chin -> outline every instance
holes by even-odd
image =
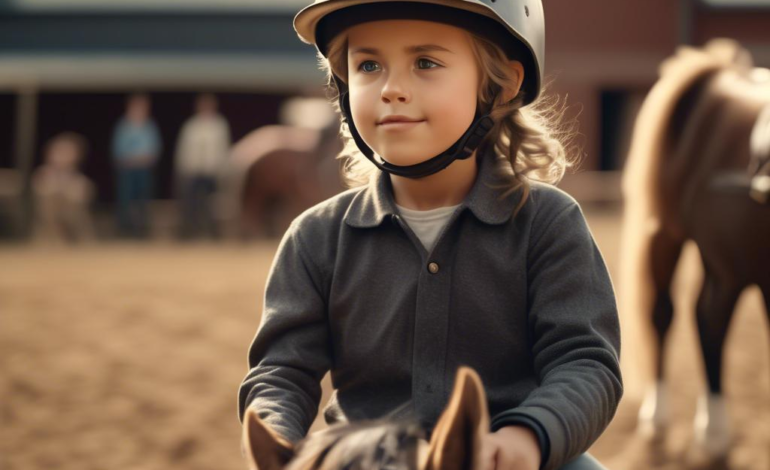
[[[378,153],[385,162],[395,165],[400,166],[408,166],[418,164],[428,160],[433,156],[427,155],[421,155],[417,156],[413,154],[386,153],[380,154]]]
[[[385,149],[376,152],[382,159],[391,164],[401,166],[407,166],[422,163],[434,157],[443,151],[430,149],[427,152],[424,147],[418,150],[412,149],[394,149],[396,148]]]

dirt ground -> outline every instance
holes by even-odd
[[[72,249],[28,246],[0,246],[0,470],[67,469],[186,469],[245,469],[239,450],[239,424],[236,412],[236,392],[246,369],[246,349],[258,325],[265,279],[277,241],[245,245],[106,244]],[[683,313],[676,318],[670,346],[668,375],[673,396],[674,424],[664,449],[652,449],[633,435],[642,390],[635,369],[624,370],[628,389],[613,424],[591,450],[609,469],[684,469],[696,396],[704,384],[691,311],[698,286],[697,252],[689,246],[676,285],[677,306]],[[768,326],[758,291],[750,290],[742,297],[728,341],[726,361],[726,394],[737,441],[726,466],[734,470],[770,470],[770,354]],[[619,221],[618,211],[586,210],[587,218],[614,276],[617,272]],[[625,358],[640,354],[639,345],[622,350]],[[624,345],[634,345],[634,331],[624,331]]]

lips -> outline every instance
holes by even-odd
[[[391,116],[387,116],[377,123],[379,125],[389,124],[406,123],[413,123],[422,122],[424,119],[417,119],[399,115],[393,115]]]

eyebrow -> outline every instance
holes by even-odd
[[[423,45],[408,46],[404,48],[405,52],[410,53],[419,53],[439,51],[444,52],[453,53],[452,51],[441,46],[433,44],[427,44]],[[364,54],[379,55],[379,49],[364,47],[359,47],[361,48],[356,48],[351,51],[351,54]]]

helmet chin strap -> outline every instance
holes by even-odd
[[[340,100],[343,117],[343,122],[347,123],[348,127],[357,146],[364,155],[381,170],[394,175],[415,179],[425,177],[439,172],[456,160],[463,160],[469,158],[478,147],[483,139],[493,127],[494,121],[486,114],[481,114],[477,110],[472,124],[460,138],[445,151],[421,163],[406,166],[396,165],[386,162],[374,154],[373,150],[366,145],[359,133],[353,121],[348,92],[335,76],[334,80],[340,93]]]

